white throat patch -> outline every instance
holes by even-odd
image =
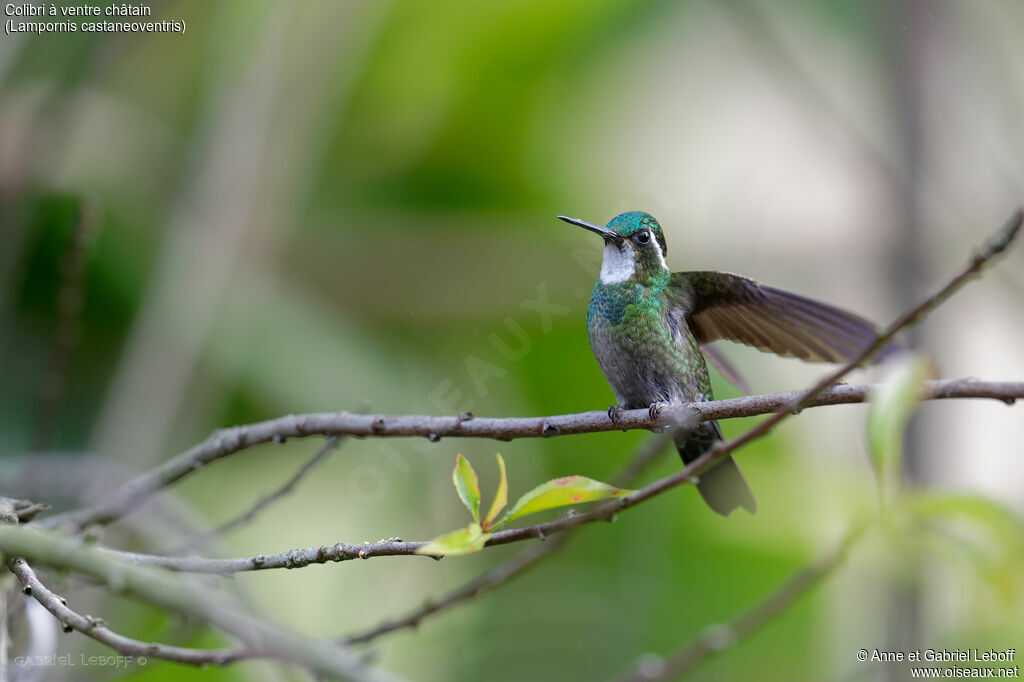
[[[632,246],[628,241],[623,243],[622,248],[610,243],[605,245],[600,276],[601,284],[610,285],[625,282],[634,275],[635,269],[634,251]]]

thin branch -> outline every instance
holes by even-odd
[[[806,392],[784,392],[665,407],[657,420],[650,419],[648,409],[622,411],[620,420],[612,424],[604,410],[545,417],[519,418],[439,417],[412,415],[357,415],[346,412],[293,415],[216,432],[207,440],[121,485],[97,505],[43,519],[31,525],[53,528],[67,525],[76,528],[113,522],[136,507],[153,494],[211,463],[257,445],[290,438],[349,435],[368,437],[398,437],[423,436],[436,440],[442,437],[471,437],[504,440],[639,429],[656,429],[677,424],[680,419],[693,416],[703,421],[762,415],[791,410],[798,404],[802,408],[866,402],[876,387],[871,385],[841,385],[819,390],[809,399]],[[1024,382],[1000,382],[961,379],[930,381],[925,386],[921,399],[988,398],[1010,403],[1024,397]]]
[[[236,638],[251,652],[301,665],[328,677],[356,680],[391,680],[395,678],[383,672],[366,668],[360,659],[344,648],[330,642],[310,640],[274,626],[250,613],[241,612],[220,594],[174,578],[170,574],[135,565],[53,532],[19,526],[0,526],[0,552],[10,557],[9,567],[13,570],[18,566],[18,557],[37,563],[78,572],[89,576],[105,586],[114,594],[124,594],[214,625]]]
[[[344,436],[335,436],[328,439],[313,457],[306,462],[282,485],[272,492],[261,497],[247,510],[234,518],[229,520],[206,532],[197,534],[172,553],[179,554],[203,548],[213,540],[223,536],[242,526],[252,522],[257,516],[268,508],[274,503],[293,492],[299,482],[322,462],[344,442]]]
[[[259,652],[242,647],[203,650],[141,641],[118,634],[109,628],[105,622],[90,615],[83,615],[69,608],[64,599],[44,586],[24,558],[18,557],[10,561],[10,569],[21,583],[23,592],[36,600],[67,629],[73,629],[106,645],[123,655],[135,658],[153,657],[193,665],[222,665],[239,660],[261,657]]]
[[[728,623],[708,626],[698,638],[666,659],[655,664],[640,665],[630,674],[622,678],[619,682],[640,682],[669,679],[686,674],[706,660],[746,639],[782,613],[843,563],[850,550],[864,534],[867,526],[863,524],[855,524],[837,546],[820,556],[798,572],[762,601]]]
[[[216,559],[194,556],[179,557],[120,551],[106,548],[96,548],[104,555],[140,566],[164,568],[173,571],[231,576],[237,573],[262,570],[302,568],[309,565],[390,556],[410,556],[427,543],[423,541],[406,542],[396,538],[373,543],[351,544],[339,542],[331,545],[294,549],[282,553],[266,554],[238,558]]]
[[[530,546],[512,558],[496,566],[439,599],[426,601],[422,606],[403,617],[386,621],[362,633],[346,637],[342,641],[347,644],[360,644],[369,642],[385,634],[408,628],[417,627],[423,619],[469,600],[506,583],[564,547],[571,535],[565,532],[540,544]],[[647,440],[620,474],[613,479],[615,485],[621,487],[628,485],[662,452],[669,439],[666,434],[659,434]]]

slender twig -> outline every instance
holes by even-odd
[[[246,511],[206,532],[197,534],[184,543],[172,554],[181,554],[203,548],[211,541],[227,534],[242,526],[252,522],[259,514],[267,510],[272,504],[293,492],[299,482],[329,456],[336,449],[344,442],[344,436],[335,436],[328,439],[312,458],[306,462],[283,484],[275,490],[261,497]]]
[[[386,634],[403,629],[417,627],[423,619],[471,599],[506,583],[564,547],[571,535],[564,532],[542,543],[530,546],[512,558],[494,567],[439,599],[427,601],[421,606],[403,617],[386,621],[364,632],[344,638],[343,642],[350,644],[366,643]],[[662,451],[669,440],[666,434],[659,434],[647,440],[619,475],[612,480],[614,484],[621,487],[630,484]]]
[[[360,659],[343,647],[324,641],[311,640],[276,627],[250,613],[243,612],[220,594],[175,578],[168,573],[132,564],[53,532],[19,526],[0,526],[0,552],[10,557],[8,567],[17,568],[19,557],[31,562],[74,571],[91,577],[114,593],[131,596],[153,605],[171,610],[216,626],[240,641],[242,645],[251,652],[301,665],[328,677],[358,680],[391,680],[395,678],[380,671],[366,668]]]
[[[10,562],[10,569],[21,583],[24,593],[33,597],[62,624],[65,629],[73,629],[106,645],[121,654],[137,659],[151,657],[195,665],[224,665],[234,661],[260,657],[260,652],[242,647],[204,650],[136,640],[114,632],[101,620],[89,615],[83,615],[69,608],[65,599],[48,589],[38,578],[35,572],[23,558],[19,557]]]
[[[196,556],[179,557],[120,551],[104,548],[97,549],[105,555],[137,565],[162,568],[180,572],[215,574],[229,576],[242,572],[266,570],[302,568],[309,565],[390,556],[404,556],[415,555],[417,549],[428,543],[421,541],[406,542],[396,538],[373,543],[353,544],[343,543],[289,550],[285,552],[237,558],[215,559]]]
[[[622,411],[620,419],[612,424],[604,410],[545,417],[519,418],[440,417],[409,415],[357,415],[346,412],[293,415],[216,432],[207,440],[123,484],[94,506],[49,517],[32,524],[47,527],[71,526],[77,528],[114,521],[133,509],[153,494],[210,463],[257,445],[288,438],[348,435],[371,437],[427,436],[435,440],[441,437],[471,437],[504,440],[625,430],[664,428],[694,414],[701,421],[772,414],[781,409],[792,410],[796,402],[802,408],[866,402],[876,387],[869,385],[841,385],[816,391],[809,399],[806,392],[785,392],[666,407],[656,420],[652,420],[647,409]],[[961,379],[932,381],[925,384],[921,399],[988,398],[1010,403],[1024,397],[1024,382],[1000,382]]]
[[[863,524],[855,524],[838,545],[820,556],[791,577],[776,590],[762,601],[726,624],[711,625],[695,640],[664,660],[653,664],[640,664],[633,672],[622,678],[619,682],[641,682],[674,678],[683,675],[713,656],[739,643],[757,631],[782,613],[842,564],[851,548],[863,535],[867,526]]]

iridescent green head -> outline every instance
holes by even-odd
[[[630,211],[617,216],[608,223],[607,228],[626,238],[632,238],[639,236],[641,232],[646,231],[657,241],[660,247],[662,256],[667,255],[667,248],[662,229],[656,219],[648,213],[640,211]],[[647,241],[632,240],[640,246],[646,245]]]
[[[668,271],[665,259],[667,248],[662,229],[656,219],[648,213],[639,210],[619,214],[603,227],[565,216],[558,216],[561,220],[599,234],[604,239],[605,249],[600,281],[605,284],[615,284],[632,279],[646,280],[653,275],[662,275]]]

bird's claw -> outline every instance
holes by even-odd
[[[657,420],[661,412],[668,404],[661,402],[655,402],[650,404],[649,409],[649,416],[651,420]]]
[[[617,404],[613,404],[608,407],[607,413],[610,420],[613,424],[618,422],[621,418],[623,410],[621,406]]]

